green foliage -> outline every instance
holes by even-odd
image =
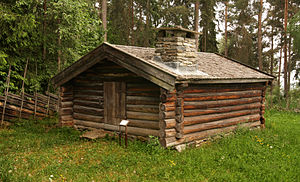
[[[300,160],[299,135],[300,127],[299,123],[300,115],[292,112],[270,110],[266,112],[266,128],[262,130],[247,130],[241,129],[233,134],[205,144],[198,148],[190,148],[180,153],[173,150],[157,149],[157,140],[147,143],[136,141],[130,141],[127,149],[118,145],[118,140],[108,139],[99,139],[95,141],[85,140],[79,138],[80,133],[70,128],[52,128],[57,120],[31,121],[24,121],[8,129],[0,129],[0,181],[99,181],[219,181],[300,181],[300,169],[299,165]]]
[[[199,38],[199,47],[200,51],[205,52],[218,52],[217,42],[216,37],[216,25],[214,21],[215,21],[215,8],[216,2],[215,0],[211,1],[200,0],[200,10],[201,14],[200,27],[202,27],[202,33]]]
[[[289,91],[289,108],[287,108],[287,103],[286,99],[280,89],[276,86],[273,90],[272,94],[271,95],[270,90],[267,92],[266,97],[266,104],[268,108],[271,108],[277,110],[288,110],[286,109],[293,111],[300,112],[300,87],[297,87]]]

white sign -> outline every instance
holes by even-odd
[[[122,120],[119,125],[122,126],[128,126],[126,125],[130,122],[127,120]]]

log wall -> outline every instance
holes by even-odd
[[[201,140],[223,132],[227,132],[235,129],[239,126],[255,127],[256,126],[264,126],[264,107],[265,85],[261,84],[225,84],[223,85],[178,85],[176,94],[166,92],[167,98],[171,98],[176,97],[175,119],[176,123],[172,125],[176,130],[176,135],[172,138],[166,138],[164,145],[167,146],[174,146],[179,144],[192,142],[196,140]],[[162,108],[170,110],[175,106],[172,104],[166,104],[168,101],[162,104]]]
[[[176,142],[177,138],[181,137],[180,134],[180,128],[178,127],[180,124],[179,118],[180,114],[179,112],[176,112],[177,100],[177,94],[176,90],[168,91],[164,89],[161,89],[160,101],[160,111],[159,115],[160,131],[160,142],[162,146],[167,147],[172,146],[173,143]]]
[[[159,135],[159,96],[160,94],[158,86],[142,78],[122,67],[110,61],[104,61],[97,64],[83,73],[79,75],[72,80],[73,90],[73,103],[72,105],[74,122],[76,127],[98,128],[115,131],[119,131],[119,127],[104,120],[104,82],[124,82],[126,86],[125,93],[126,91],[125,108],[126,108],[125,117],[130,121],[128,129],[129,134],[135,135],[146,136],[150,135],[157,136]]]
[[[59,112],[59,116],[60,124],[64,126],[69,125],[73,125],[73,87],[71,83],[67,83],[69,84],[65,84],[60,87],[60,97]]]

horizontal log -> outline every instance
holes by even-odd
[[[21,105],[21,100],[11,99],[13,98],[7,98],[7,105],[11,105],[11,106],[19,108]],[[34,110],[34,106],[35,108],[34,102],[30,101],[29,102],[25,101],[23,103],[23,108],[29,110],[33,112]],[[46,113],[46,109],[44,107],[40,107],[40,105],[38,102],[37,109],[36,107],[38,113],[42,113],[40,114]]]
[[[46,91],[45,95],[48,96],[50,96],[51,100],[52,99],[58,100],[58,95],[51,93]]]
[[[176,124],[176,120],[174,119],[166,119],[164,120],[165,124],[165,128],[169,129],[170,128],[175,128]]]
[[[160,140],[159,140],[161,145],[164,147],[169,147],[173,145],[169,145],[175,142],[176,140],[175,136],[172,137],[164,138],[160,138]]]
[[[157,114],[152,113],[148,113],[136,112],[128,111],[127,110],[126,115],[128,119],[133,119],[148,120],[158,121],[159,120],[159,116],[157,112]]]
[[[73,107],[73,111],[77,113],[86,114],[96,116],[103,116],[104,112],[104,109],[95,108],[91,107],[82,106],[78,105],[74,105]]]
[[[161,111],[163,112],[160,112],[160,116],[161,114],[160,118],[163,119],[174,119],[175,117],[175,111],[171,111],[165,112]]]
[[[60,92],[60,96],[63,97],[72,97],[73,95],[73,91],[69,91],[71,92]]]
[[[85,90],[92,91],[103,91],[103,85],[101,82],[101,85],[96,85],[92,86],[86,85],[81,85],[79,84],[74,86],[73,89],[74,92],[79,91]]]
[[[138,96],[127,96],[126,99],[129,100],[133,100],[140,101],[138,100],[149,101],[154,101],[159,102],[159,98],[157,97],[152,97]]]
[[[193,102],[185,101],[184,104],[184,108],[185,110],[192,109],[201,109],[219,107],[229,106],[238,105],[247,104],[251,103],[260,102],[262,98],[260,97],[255,97],[251,98],[233,99],[227,100],[209,101],[205,101]]]
[[[176,102],[168,102],[164,103],[161,103],[160,106],[161,111],[175,111],[176,106],[175,103]]]
[[[257,97],[261,95],[262,91],[260,90],[251,90],[249,91],[230,92],[216,93],[207,93],[189,94],[184,94],[184,101],[201,101],[216,100],[235,99],[253,97]]]
[[[71,107],[67,108],[60,108],[60,112],[59,110],[60,115],[72,115],[73,111],[73,108]]]
[[[94,96],[103,96],[103,90],[87,90],[83,89],[85,90],[80,90],[72,92],[74,93],[74,97],[77,96],[85,95]]]
[[[146,80],[145,81],[137,83],[129,82],[127,84],[127,88],[131,88],[129,89],[134,88],[132,89],[137,88],[146,88],[159,89],[159,87],[151,82]]]
[[[20,110],[20,108],[15,106],[14,106],[7,104],[5,110],[5,114],[13,117],[19,118]],[[23,108],[22,110],[22,114],[21,117],[24,118],[28,119],[33,116],[34,112],[34,111]],[[47,116],[45,114],[39,113],[37,111],[36,116],[40,118]],[[0,102],[0,112],[2,116],[3,107],[3,104],[4,103]]]
[[[83,79],[75,78],[73,82],[74,84],[74,88],[86,87],[88,88],[90,87],[95,88],[99,88],[103,87],[103,82],[99,81],[98,82],[96,81],[91,82],[91,81],[87,79]]]
[[[186,87],[183,91],[184,95],[186,93],[207,93],[218,92],[216,93],[225,92],[239,91],[252,90],[262,90],[264,86],[259,84],[240,84],[236,85],[218,85],[214,86],[210,85],[203,86],[205,85],[195,87],[191,86],[187,88]]]
[[[128,96],[145,96],[152,97],[156,97],[158,98],[160,94],[159,91],[144,92],[131,91],[127,91],[126,94]]]
[[[126,102],[127,104],[136,105],[157,105],[158,107],[159,102],[159,98],[151,97],[147,97],[131,96],[126,96]]]
[[[48,101],[48,97],[44,95],[37,93],[36,92],[37,98],[40,102],[47,103]],[[20,97],[21,97],[21,96],[20,95]]]
[[[111,125],[104,123],[100,123],[85,121],[80,120],[76,119],[74,119],[75,124],[78,125],[94,128],[101,129],[109,130],[114,131],[119,131],[119,126]],[[159,136],[159,130],[148,129],[135,127],[128,126],[128,134],[132,135],[143,136]],[[122,131],[124,131],[124,127],[121,127]]]
[[[175,94],[161,94],[160,97],[160,101],[163,102],[169,102],[176,101],[177,97]]]
[[[176,135],[176,131],[173,127],[173,129],[169,129],[161,130],[159,134],[161,138],[175,137],[174,136]]]
[[[98,102],[102,102],[104,101],[104,97],[102,96],[96,96],[82,95],[75,95],[74,98],[74,100],[78,100],[91,101]]]
[[[159,125],[158,121],[144,120],[137,120],[133,119],[129,119],[128,118],[129,122],[128,126],[130,126],[142,128],[156,129],[157,130],[159,129]]]
[[[207,109],[189,110],[184,110],[184,116],[196,116],[210,114],[223,113],[232,111],[245,110],[260,108],[261,107],[261,103],[259,102],[255,103],[254,103],[242,105],[231,106],[223,107],[211,108]]]
[[[131,87],[127,88],[127,91],[132,92],[130,91],[134,91],[137,92],[135,91],[142,92],[150,92],[154,91],[155,92],[159,92],[159,87],[141,87],[143,86],[135,88],[129,88]]]
[[[235,130],[240,127],[253,127],[258,126],[260,125],[260,121],[254,121],[256,122],[244,123],[243,123],[239,125],[235,125],[223,128],[220,128],[208,130],[198,132],[189,134],[187,134],[184,136],[184,140],[187,142],[190,142],[196,140],[203,139],[214,136],[218,134],[225,133],[227,133],[231,131]]]
[[[72,97],[68,96],[70,97],[63,97],[65,96],[61,97],[61,102],[64,102],[73,101],[73,95]]]
[[[212,122],[205,123],[186,126],[183,129],[183,133],[185,134],[197,132],[210,129],[220,128],[227,127],[232,125],[236,125],[242,123],[248,122],[252,122],[260,120],[260,114],[252,114],[254,115],[249,115],[233,118],[221,120],[216,121]]]
[[[126,106],[126,110],[129,111],[141,112],[148,113],[157,113],[158,115],[159,109],[157,105],[133,105],[127,104]]]
[[[216,114],[205,115],[189,117],[184,117],[184,125],[186,126],[196,124],[209,122],[223,119],[232,118],[245,115],[254,114],[259,114],[260,109],[250,109],[252,110],[247,110],[235,111],[226,113]]]
[[[97,101],[88,101],[76,99],[74,99],[73,103],[74,107],[75,105],[84,106],[96,108],[102,109],[104,108],[103,106],[103,102]]]
[[[62,108],[71,107],[73,106],[73,102],[71,101],[67,101],[69,102],[61,102],[61,106]]]
[[[84,120],[88,121],[99,122],[103,122],[104,120],[105,119],[101,116],[96,116],[84,114],[74,112],[73,115],[74,119]]]
[[[71,115],[60,115],[60,121],[69,121],[73,120],[73,116]]]

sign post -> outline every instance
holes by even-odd
[[[121,142],[122,132],[121,127],[125,127],[125,145],[127,149],[128,146],[128,133],[127,128],[128,128],[127,126],[129,122],[129,120],[122,120],[119,125],[119,144],[121,147]]]

